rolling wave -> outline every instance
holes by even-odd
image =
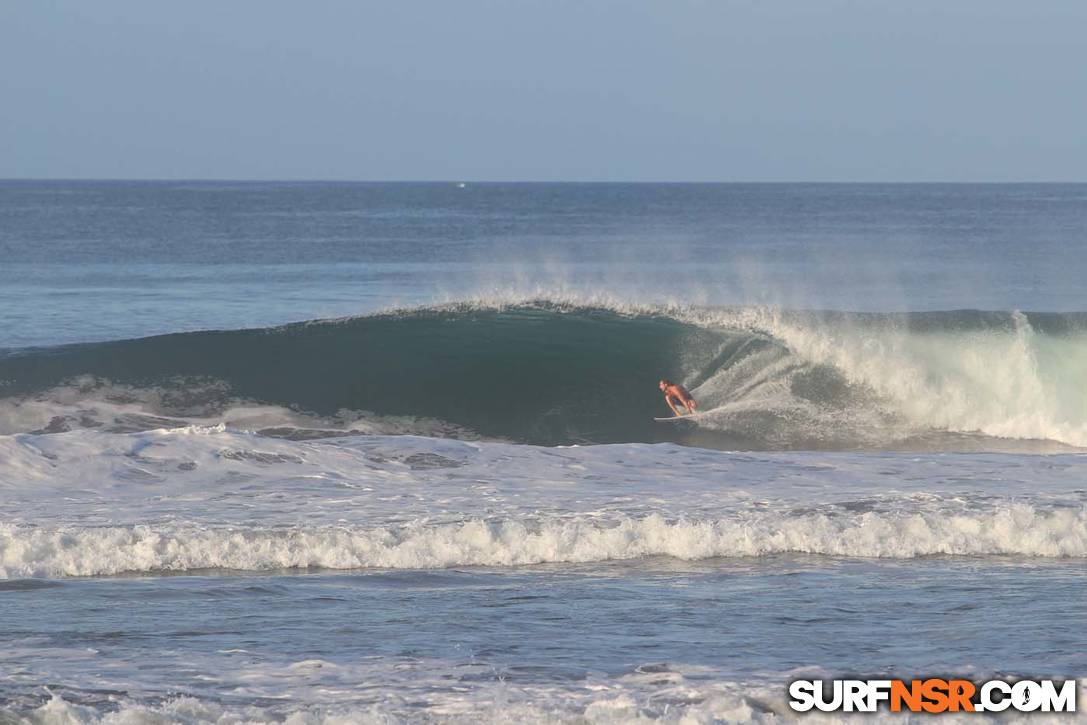
[[[9,351],[0,355],[0,433],[62,431],[73,427],[116,426],[129,430],[220,418],[241,407],[280,411],[281,426],[270,417],[253,426],[279,432],[328,427],[342,433],[361,417],[375,424],[361,432],[380,430],[380,420],[398,420],[396,432],[411,432],[415,420],[424,434],[474,435],[539,444],[671,441],[715,448],[827,448],[1022,449],[1021,441],[1087,447],[1087,314],[962,311],[900,314],[791,312],[765,309],[627,308],[531,301],[513,305],[452,305],[262,329],[184,333],[130,340]],[[684,382],[707,413],[696,421],[657,423],[651,419],[668,413],[655,386],[661,376]]]
[[[909,558],[934,555],[1062,557],[1087,557],[1087,509],[1038,509],[1026,504],[1002,504],[991,511],[968,514],[943,512],[853,513],[845,515],[760,513],[710,520],[669,520],[658,514],[604,521],[595,518],[547,520],[539,522],[470,520],[439,525],[421,521],[395,527],[211,527],[204,525],[69,526],[60,528],[0,524],[0,578],[99,576],[126,572],[185,571],[208,569],[259,570],[294,568],[362,569],[409,569],[597,562],[663,556],[692,560],[722,557],[752,557],[791,553],[852,557]]]

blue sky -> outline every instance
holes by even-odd
[[[442,180],[939,181],[1087,180],[1087,3],[1077,1],[927,0],[670,0],[394,0],[374,2],[67,0],[7,0],[0,10],[0,177]]]

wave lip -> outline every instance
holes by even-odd
[[[669,520],[657,513],[642,517],[625,516],[607,521],[587,517],[537,521],[473,519],[455,523],[431,524],[421,520],[404,526],[361,528],[340,526],[277,528],[215,527],[191,525],[156,526],[152,525],[51,528],[0,524],[0,577],[11,578],[112,575],[127,572],[184,571],[207,569],[260,570],[295,568],[363,569],[416,569],[464,566],[511,566],[552,563],[585,563],[667,556],[688,560],[797,553],[832,556],[906,559],[930,555],[1062,557],[1087,558],[1087,508],[1042,510],[1028,504],[1011,503],[983,513],[887,513],[782,515],[769,512],[707,520],[685,519]]]

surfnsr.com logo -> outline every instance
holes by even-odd
[[[789,705],[794,711],[805,712],[815,709],[825,712],[874,712],[884,705],[892,712],[938,713],[953,712],[1000,712],[1010,710],[1021,712],[1076,712],[1077,680],[1022,680],[1016,681],[990,680],[979,684],[968,680],[928,678],[923,680],[868,680],[852,679],[830,680],[795,680],[789,686]]]

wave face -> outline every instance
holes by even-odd
[[[1087,315],[960,312],[897,314],[804,313],[757,309],[634,309],[534,301],[511,305],[456,305],[262,329],[185,333],[130,340],[11,351],[0,357],[0,434],[114,425],[129,431],[183,421],[215,421],[241,406],[272,406],[284,415],[282,428],[359,429],[351,424],[365,418],[396,422],[391,431],[478,436],[541,444],[671,441],[716,448],[826,448],[1023,449],[1014,440],[1087,447]],[[707,414],[696,421],[657,423],[651,419],[668,413],[655,386],[661,376],[684,382]],[[108,415],[108,406],[131,405],[123,420]],[[271,418],[253,427],[278,428]],[[309,424],[286,419],[311,416]]]

